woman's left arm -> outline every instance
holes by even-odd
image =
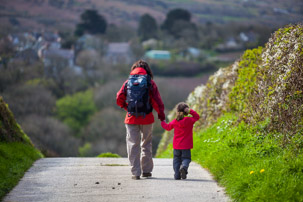
[[[121,88],[117,93],[116,97],[116,101],[117,105],[121,107],[122,108],[124,108],[127,112],[127,108],[126,97],[125,86],[127,81],[125,81]]]
[[[165,120],[164,105],[161,97],[157,86],[155,82],[152,79],[151,82],[152,86],[151,88],[151,92],[152,104],[153,108],[157,111],[158,115],[158,118],[162,121],[164,121]]]

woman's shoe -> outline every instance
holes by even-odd
[[[152,175],[152,173],[144,173],[143,172],[142,177],[151,177]]]
[[[135,180],[139,180],[140,178],[140,176],[137,176],[133,175],[131,179]]]

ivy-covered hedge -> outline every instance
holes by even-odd
[[[303,148],[303,25],[290,25],[275,32],[264,48],[260,47],[252,50],[247,50],[239,60],[229,67],[221,69],[210,78],[206,85],[199,86],[188,96],[187,103],[200,114],[201,118],[195,126],[193,158],[211,171],[219,182],[226,187],[227,193],[236,201],[303,201],[303,196],[299,193],[303,188],[302,180]],[[171,141],[173,133],[166,132],[163,137],[157,153],[159,157],[171,157]]]

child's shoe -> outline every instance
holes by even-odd
[[[187,173],[187,168],[185,167],[181,167],[180,170],[180,174],[182,179],[186,179],[187,177],[188,171]]]
[[[180,180],[181,178],[180,174],[178,175],[175,174],[174,177],[175,180]]]

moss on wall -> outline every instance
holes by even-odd
[[[7,104],[4,102],[2,97],[0,97],[0,161],[0,200],[17,184],[19,180],[24,174],[26,170],[30,168],[34,161],[44,156],[33,146],[33,145],[28,137],[23,131],[16,121],[12,113],[9,109]]]

